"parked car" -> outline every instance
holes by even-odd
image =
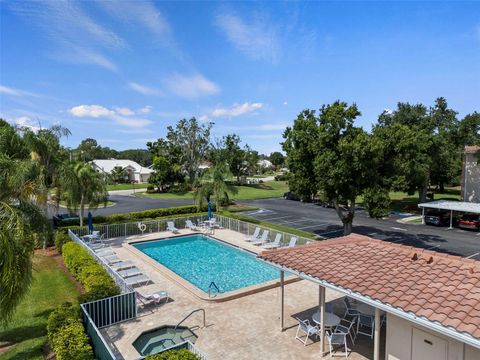
[[[78,215],[65,213],[66,214],[57,214],[52,217],[54,227],[56,227],[60,226],[63,220],[68,220],[73,219],[77,220],[80,218],[77,216]]]
[[[436,210],[431,210],[426,213],[424,218],[425,224],[429,225],[440,226],[448,226],[450,223],[450,216],[449,212]],[[453,218],[452,221],[453,223]]]
[[[464,214],[460,219],[458,222],[458,227],[466,229],[476,230],[480,230],[480,215],[472,214]]]
[[[286,200],[289,200],[300,201],[300,198],[298,196],[291,192],[286,192],[283,194],[283,198]]]

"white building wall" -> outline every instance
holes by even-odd
[[[388,360],[412,360],[412,342],[413,330],[414,328],[431,334],[447,341],[448,343],[447,360],[476,360],[480,359],[480,349],[469,346],[424,327],[420,326],[391,314],[387,314],[386,347],[386,354],[385,358]],[[428,360],[432,359],[424,359]]]
[[[463,179],[462,189],[463,187],[463,200],[467,202],[471,202],[480,203],[480,164],[474,153],[466,153],[465,156]]]

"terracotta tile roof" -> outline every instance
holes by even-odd
[[[474,153],[478,151],[480,151],[480,146],[465,146],[465,153]]]
[[[377,240],[357,234],[313,243],[296,247],[262,252],[258,257],[268,261],[352,291],[397,308],[469,335],[480,340],[480,262],[474,260]]]

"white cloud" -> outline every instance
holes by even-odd
[[[284,100],[283,105],[287,106],[285,105],[288,105],[288,103],[289,102],[285,101]]]
[[[200,74],[195,74],[190,76],[175,74],[170,78],[165,81],[166,85],[170,91],[178,96],[188,98],[198,98],[203,96],[212,95],[221,91],[218,85],[206,78]]]
[[[280,130],[282,131],[286,129],[286,127],[292,125],[288,123],[267,123],[265,124],[258,125],[240,126],[233,126],[229,125],[225,126],[221,126],[221,128],[227,130],[248,131],[276,131]]]
[[[39,97],[37,96],[39,95],[29,92],[18,89],[13,88],[2,85],[0,85],[0,93],[8,95],[20,97],[25,96]]]
[[[155,88],[146,86],[135,82],[129,82],[128,85],[132,90],[141,94],[146,95],[153,95],[157,96],[162,95],[161,91]]]
[[[152,108],[153,107],[148,105],[144,107],[139,109],[137,112],[140,113],[146,114],[151,112]]]
[[[264,18],[257,18],[255,21],[248,23],[239,17],[228,13],[224,13],[216,16],[216,23],[224,33],[228,41],[232,43],[235,47],[252,59],[257,60],[264,60],[276,62],[280,47],[278,37],[275,28],[268,23]]]
[[[236,117],[244,114],[253,112],[262,108],[264,104],[260,103],[252,103],[246,102],[242,104],[235,104],[231,107],[227,108],[215,108],[212,112],[212,117]]]
[[[129,127],[144,127],[149,125],[153,122],[147,119],[141,118],[132,117],[131,115],[135,115],[133,111],[127,108],[121,108],[109,109],[103,106],[99,105],[78,105],[80,106],[72,107],[69,111],[68,109],[69,113],[76,117],[105,118],[112,120],[118,124]]]
[[[15,119],[14,120],[14,124],[19,127],[23,128],[27,128],[35,132],[39,131],[41,128],[39,125],[39,124],[34,123],[29,117],[25,116],[22,116]]]

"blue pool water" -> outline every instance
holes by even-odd
[[[261,262],[252,254],[203,235],[197,234],[194,235],[182,236],[169,239],[152,241],[141,243],[131,244],[136,248],[182,277],[203,291],[208,292],[209,285],[213,280],[222,292],[227,292],[279,278],[279,270]]]

